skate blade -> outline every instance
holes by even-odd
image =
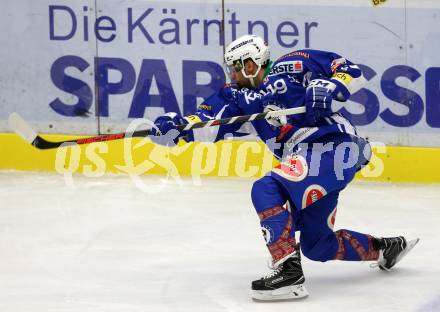
[[[299,299],[307,297],[309,295],[308,292],[303,284],[298,284],[300,285],[296,285],[286,286],[278,289],[272,290],[253,290],[252,299],[256,301],[277,301],[284,300]]]
[[[396,259],[395,263],[394,263],[393,267],[404,257],[415,247],[420,240],[420,238],[416,238],[416,239],[409,241],[407,241],[407,245],[406,247]],[[379,265],[380,269],[387,271],[391,271],[392,268],[388,269],[383,266]]]

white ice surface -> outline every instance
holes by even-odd
[[[346,228],[383,236],[399,234],[421,238],[420,244],[389,273],[370,268],[368,263],[329,262],[319,263],[303,259],[309,298],[300,301],[269,303],[255,303],[250,298],[250,282],[267,273],[266,260],[268,254],[259,230],[258,220],[250,201],[251,180],[227,179],[204,179],[201,185],[193,185],[192,180],[184,180],[182,187],[171,181],[162,191],[155,194],[142,193],[127,176],[108,176],[99,178],[73,177],[74,187],[66,185],[62,176],[57,174],[8,172],[2,171],[0,175],[0,311],[10,312],[17,311],[49,312],[68,311],[155,311],[216,311],[294,311],[440,311],[440,186],[375,184],[355,183],[341,194],[335,228]],[[142,182],[151,186],[162,183],[158,177],[143,178]]]

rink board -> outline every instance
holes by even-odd
[[[387,0],[376,7],[371,0],[256,1],[242,0],[213,0],[205,1],[183,0],[168,1],[162,0],[105,0],[61,1],[3,0],[0,28],[9,30],[0,33],[0,66],[2,73],[0,80],[0,132],[9,132],[8,115],[15,111],[31,122],[38,133],[87,134],[124,132],[133,119],[144,118],[151,120],[166,112],[178,112],[184,115],[193,114],[197,106],[224,85],[225,77],[222,65],[224,47],[240,35],[252,33],[263,37],[271,47],[271,56],[273,60],[294,50],[315,49],[335,52],[360,65],[368,83],[345,103],[334,102],[332,109],[345,115],[363,136],[382,141],[387,145],[404,146],[440,147],[440,76],[439,39],[440,0]]]
[[[223,141],[213,144],[196,143],[180,144],[172,149],[152,143],[149,139],[130,139],[97,143],[72,147],[49,150],[39,150],[33,147],[14,134],[5,133],[0,135],[0,169],[8,169],[38,171],[55,171],[61,174],[67,174],[76,173],[95,178],[108,174],[128,174],[135,176],[152,174],[167,175],[171,177],[190,176],[195,180],[205,176],[254,178],[264,175],[277,163],[270,151],[260,142],[230,141]],[[370,165],[366,167],[357,175],[358,179],[374,181],[407,182],[440,182],[440,172],[434,169],[440,156],[440,149],[434,148],[405,147],[393,146],[374,147],[374,155]],[[42,136],[52,141],[73,139],[72,136],[48,134]]]

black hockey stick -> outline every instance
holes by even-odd
[[[26,141],[38,149],[50,149],[60,147],[61,145],[86,144],[122,139],[128,137],[145,137],[153,134],[151,129],[105,135],[100,135],[91,137],[55,142],[47,140],[38,135],[22,117],[17,113],[12,113],[9,117],[9,124],[10,128]],[[240,123],[257,120],[304,113],[305,111],[305,107],[297,107],[288,109],[258,113],[250,115],[237,116],[228,118],[211,120],[204,122],[198,122],[190,124],[176,126],[178,131],[184,131],[199,128],[222,125]]]

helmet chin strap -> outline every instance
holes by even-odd
[[[255,85],[254,78],[249,78],[251,84],[254,89],[255,87]]]
[[[258,69],[257,70],[253,75],[249,75],[245,73],[245,69],[243,68],[241,71],[244,77],[248,79],[249,79],[250,82],[252,87],[254,88],[256,87],[254,78],[256,77],[261,69],[261,65],[258,65]]]

